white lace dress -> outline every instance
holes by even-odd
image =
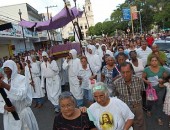
[[[165,87],[166,85],[167,90],[165,99],[164,103],[163,110],[165,113],[165,114],[170,115],[170,83],[164,83]]]

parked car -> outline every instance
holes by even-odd
[[[170,40],[156,40],[155,39],[154,44],[158,45],[160,51],[166,52],[165,53],[167,57],[167,62],[165,67],[164,65],[165,68],[168,72],[170,75]]]

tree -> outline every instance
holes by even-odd
[[[75,37],[74,36],[70,36],[68,37],[69,41],[73,42],[74,40],[75,42]]]
[[[103,31],[103,24],[100,22],[98,22],[95,26],[94,31],[96,35],[102,35]]]
[[[88,35],[91,36],[95,35],[95,28],[96,27],[93,26],[89,27],[88,31]]]

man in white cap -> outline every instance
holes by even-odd
[[[55,112],[59,112],[59,107],[58,98],[61,92],[61,81],[59,75],[59,69],[57,64],[55,60],[50,60],[50,58],[48,58],[48,54],[45,52],[43,52],[42,55],[43,59],[43,63],[41,65],[41,87],[46,88],[47,96],[48,98],[54,106]]]
[[[66,59],[63,64],[63,68],[64,70],[68,69],[68,75],[69,79],[70,91],[76,99],[77,103],[78,106],[82,106],[83,104],[83,92],[80,86],[79,80],[78,77],[79,69],[81,65],[80,61],[81,60],[77,58],[77,51],[74,49],[73,49],[69,51],[69,55]]]

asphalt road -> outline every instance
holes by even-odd
[[[40,109],[38,109],[32,108],[33,111],[36,117],[39,127],[40,130],[52,130],[53,122],[55,115],[55,113],[52,105],[46,98],[44,106]],[[158,126],[156,119],[155,120],[153,116],[148,118],[146,115],[144,115],[146,120],[146,122],[147,130],[170,130],[170,128],[168,128],[168,117],[164,115],[164,120],[163,118],[164,124],[163,126]],[[4,130],[3,127],[3,122],[2,115],[0,115],[0,130]]]

